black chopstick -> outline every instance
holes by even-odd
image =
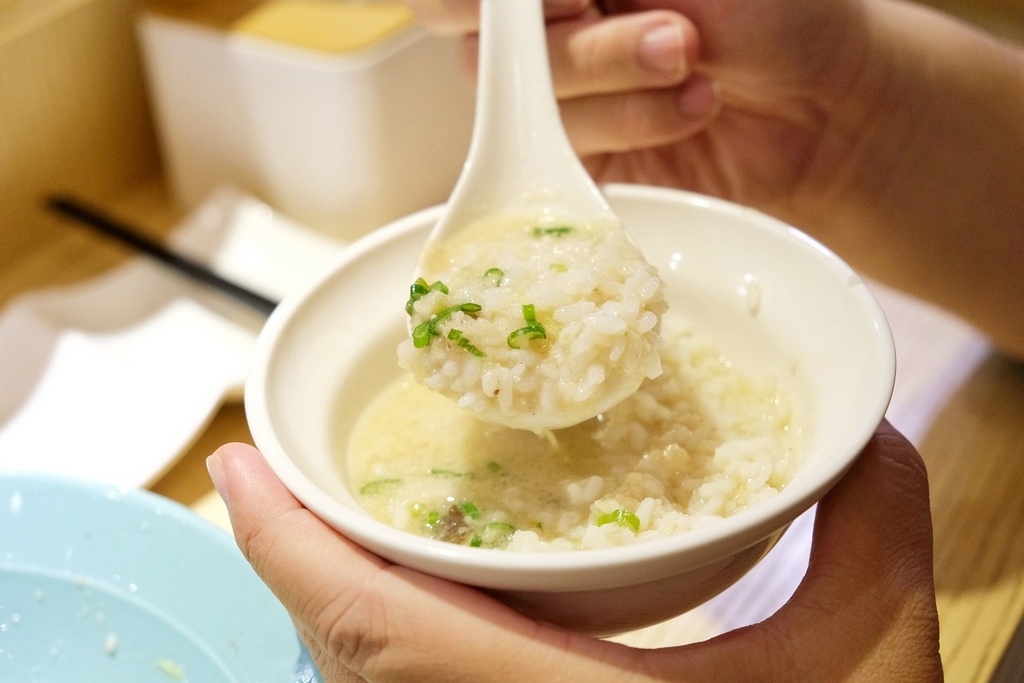
[[[47,198],[46,203],[48,208],[92,228],[101,234],[114,239],[148,256],[193,279],[213,287],[268,315],[277,306],[276,302],[218,275],[206,266],[186,256],[176,253],[159,243],[145,236],[137,229],[120,222],[99,210],[67,196],[58,195]]]

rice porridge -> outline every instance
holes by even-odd
[[[706,526],[777,494],[790,479],[796,467],[796,433],[790,395],[774,376],[746,375],[736,371],[711,342],[676,315],[664,315],[660,376],[645,380],[637,392],[595,418],[569,428],[539,433],[494,425],[477,419],[448,399],[417,383],[407,374],[390,384],[368,405],[354,427],[344,457],[351,489],[368,512],[388,525],[451,543],[514,550],[577,550],[623,545]]]
[[[505,215],[486,218],[443,244],[434,246],[423,263],[423,276],[412,285],[406,309],[411,335],[399,345],[399,364],[426,386],[454,400],[460,407],[496,424],[537,431],[569,427],[602,412],[636,389],[644,379],[659,375],[660,318],[666,308],[663,282],[630,239],[611,221],[577,225],[546,217],[542,221]]]

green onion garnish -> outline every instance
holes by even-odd
[[[422,348],[428,345],[432,336],[432,329],[431,324],[432,320],[428,320],[414,328],[412,332],[412,338],[415,348]]]
[[[486,270],[483,276],[487,282],[488,282],[493,286],[500,286],[502,278],[504,277],[504,272],[500,268],[494,267]]]
[[[507,342],[510,347],[516,349],[522,348],[523,341],[527,341],[546,338],[546,333],[541,325],[537,324],[535,325],[530,325],[517,329],[508,336]]]
[[[533,228],[533,237],[554,236],[558,237],[563,236],[573,231],[573,227],[561,225],[562,226],[551,226],[547,227],[539,226]]]
[[[449,293],[448,287],[442,281],[436,281],[432,284],[428,284],[423,278],[418,278],[410,287],[410,297],[406,304],[405,311],[412,316],[414,303],[427,294],[432,291],[439,291],[445,294]]]
[[[472,316],[480,311],[482,307],[478,304],[468,302],[449,307],[434,315],[428,320],[414,328],[412,334],[412,338],[415,348],[422,348],[428,345],[434,336],[440,336],[437,327],[454,313],[460,311],[468,314]]]
[[[388,488],[401,483],[401,479],[389,478],[371,481],[363,485],[359,491],[360,495],[376,495],[381,493]]]
[[[471,501],[464,501],[457,506],[464,514],[472,519],[479,519],[482,515],[482,514],[478,507]]]
[[[507,545],[516,530],[512,525],[504,522],[491,522],[484,525],[480,532],[483,542],[492,547],[503,547]]]
[[[527,304],[523,306],[523,315],[527,325],[512,332],[507,338],[507,342],[510,347],[516,349],[522,348],[521,344],[525,341],[546,338],[546,332],[542,324],[537,322],[535,308],[534,304]]]
[[[598,516],[596,522],[598,526],[602,526],[614,523],[629,527],[635,532],[639,532],[640,520],[636,515],[623,509],[618,509]]]
[[[464,473],[452,470],[436,468],[429,468],[428,473],[433,476],[438,476],[442,477],[455,478],[463,477],[468,475]]]
[[[463,334],[460,330],[453,328],[449,332],[447,336],[448,339],[454,342],[460,347],[464,349],[471,354],[478,357],[485,357],[486,354],[472,344]]]

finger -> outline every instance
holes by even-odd
[[[651,148],[684,140],[705,129],[716,117],[721,107],[720,93],[715,83],[701,75],[693,75],[677,88],[640,91],[582,98],[561,102],[562,120],[569,138],[578,154],[584,158],[598,154],[622,152]]]
[[[301,640],[305,643],[321,677],[327,683],[372,683],[367,679],[353,671],[323,649],[320,644],[320,640],[316,633],[311,632],[300,624],[295,623]]]
[[[931,591],[932,541],[927,475],[923,462],[912,444],[887,423],[883,423],[851,470],[822,501],[817,510],[814,544],[808,574],[808,583],[815,582],[814,590],[830,596],[841,590],[852,598],[865,593],[865,585],[898,595]]]
[[[699,36],[693,24],[680,14],[668,11],[653,11],[605,18],[550,23],[548,31],[548,48],[553,82],[559,98],[572,98],[585,95],[664,87],[680,83],[688,75],[700,52]]]
[[[322,674],[330,681],[360,681],[365,680],[349,669],[347,656],[332,649],[323,635],[325,621],[331,619],[325,612],[339,607],[335,593],[338,575],[344,576],[351,585],[358,586],[365,576],[385,565],[382,560],[353,547],[303,507],[278,480],[255,449],[245,444],[229,444],[222,447],[208,459],[208,468],[216,486],[227,505],[233,531],[239,547],[256,572],[292,615],[297,629]],[[322,595],[323,605],[309,597]]]
[[[667,87],[683,82],[699,56],[700,48],[699,36],[693,24],[680,14],[668,11],[652,11],[598,19],[593,16],[549,23],[547,30],[547,46],[553,84],[557,96],[562,99],[598,94]],[[477,78],[478,38],[470,35],[465,42],[462,59],[471,78]]]
[[[336,624],[374,622],[373,608],[360,604],[361,587],[387,566],[386,562],[350,543],[323,523],[296,500],[278,480],[255,449],[242,444],[229,444],[219,449],[208,461],[210,472],[227,505],[236,541],[253,568],[290,613],[319,670],[328,681],[366,681],[361,673],[377,648],[380,626],[362,627],[365,633],[336,628]]]
[[[857,666],[868,675],[872,667],[883,673],[904,670],[900,680],[938,680],[938,624],[933,573],[932,530],[927,473],[924,462],[909,441],[887,423],[882,424],[851,471],[818,506],[814,543],[806,583],[811,584],[804,602],[813,613],[821,605],[843,613],[848,620],[875,620],[889,627],[874,640],[860,644],[865,651]],[[929,636],[916,639],[916,647],[907,640],[922,633]],[[920,657],[906,657],[908,648]],[[913,671],[915,664],[927,669]]]
[[[479,28],[479,0],[405,0],[407,4],[422,24],[430,31],[440,35],[462,35],[476,33]],[[544,13],[548,19],[559,19],[578,16],[589,10],[593,10],[590,0],[544,0]]]
[[[941,673],[938,651],[938,630],[933,573],[933,545],[927,474],[924,463],[912,444],[889,424],[884,422],[851,470],[818,507],[811,558],[807,576],[793,600],[792,614],[786,619],[802,622],[809,631],[820,627],[823,614],[841,615],[851,626],[846,648],[849,669],[869,677],[873,671],[891,676],[899,671],[898,680],[938,680]],[[879,626],[873,633],[863,625],[873,623]]]

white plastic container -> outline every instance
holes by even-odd
[[[455,182],[468,149],[473,107],[472,89],[459,72],[456,40],[432,36],[410,21],[358,48],[334,52],[248,30],[254,12],[305,12],[303,20],[344,21],[337,12],[344,3],[359,9],[371,5],[336,0],[310,2],[250,3],[251,13],[233,21],[206,22],[151,6],[139,16],[139,31],[168,177],[175,196],[189,209],[198,204],[220,184],[240,186],[296,220],[347,242],[397,217],[446,199]],[[281,26],[276,17],[262,25]]]

